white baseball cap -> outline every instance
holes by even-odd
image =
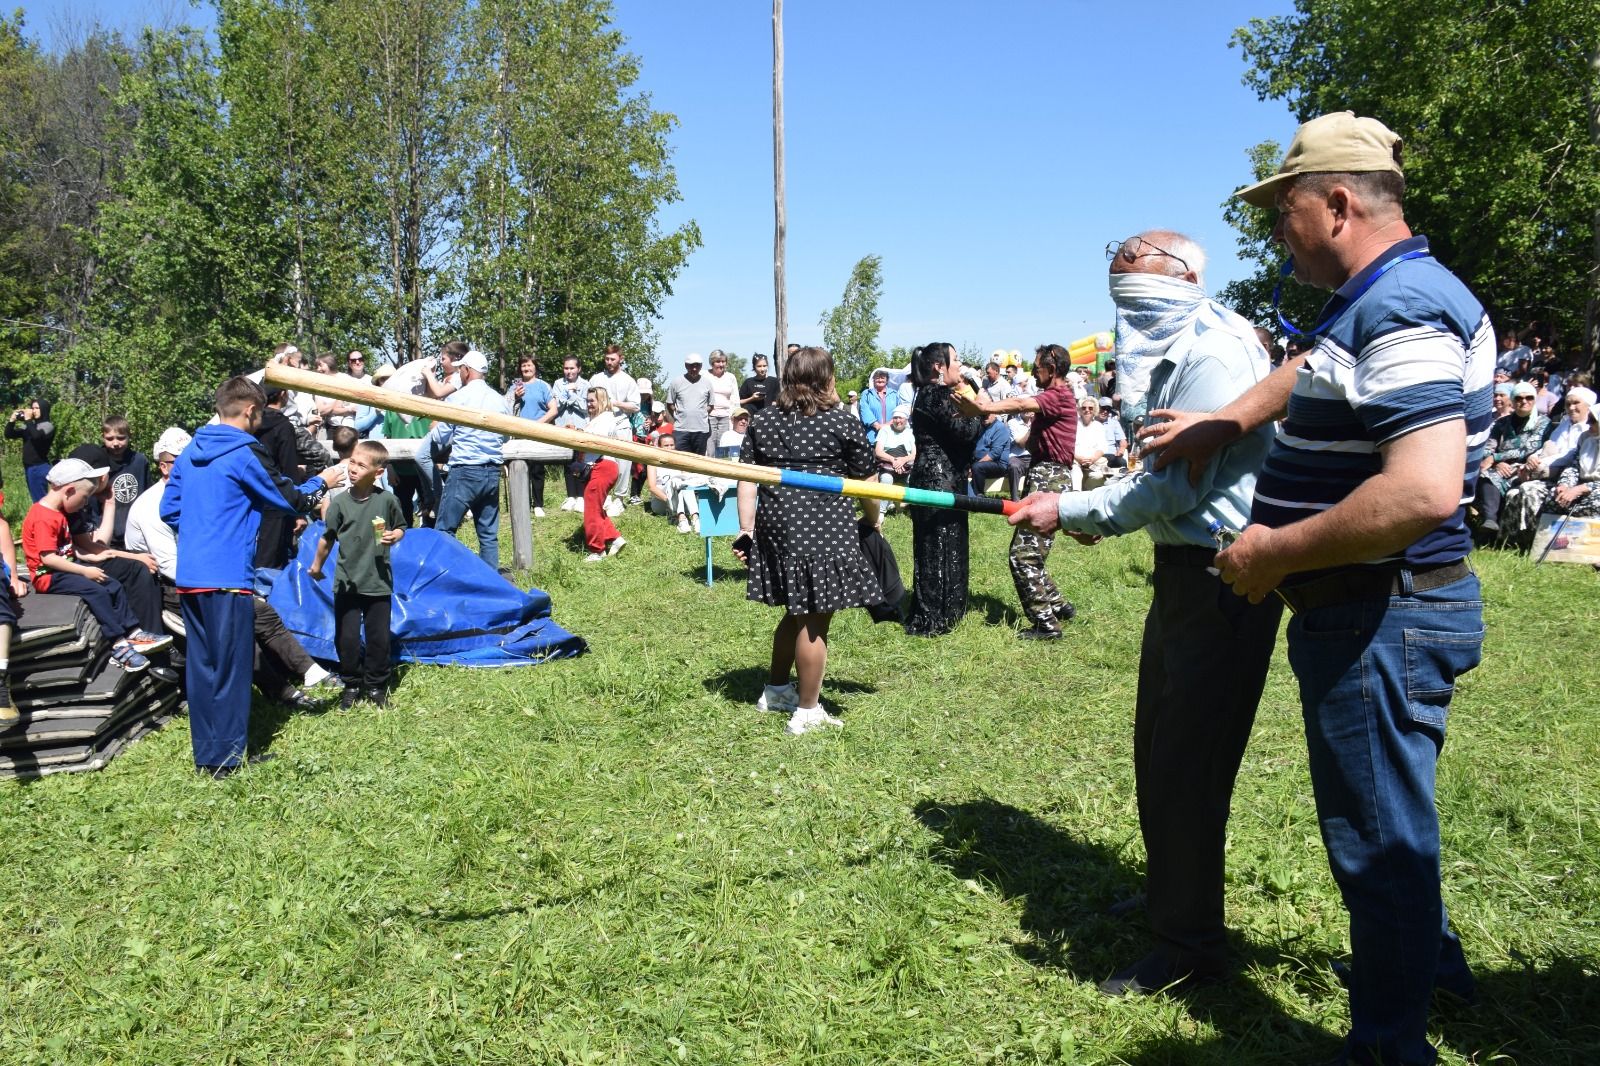
[[[159,459],[161,455],[168,455],[177,458],[192,441],[192,436],[179,427],[169,427],[160,435],[152,449],[152,453]]]
[[[109,472],[109,467],[91,467],[88,462],[77,458],[68,458],[59,461],[51,467],[47,474],[47,479],[50,484],[58,487],[85,480],[94,480],[104,476]]]
[[[469,368],[479,373],[487,373],[487,361],[485,356],[482,352],[472,348],[459,360],[459,365]]]

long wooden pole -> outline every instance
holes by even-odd
[[[342,399],[358,404],[476,428],[511,437],[541,441],[580,452],[589,452],[707,476],[774,486],[796,487],[856,498],[868,498],[985,513],[1012,514],[1020,505],[1013,501],[945,493],[871,481],[855,480],[742,463],[658,447],[537,422],[518,416],[481,411],[331,375],[271,363],[265,370],[265,382],[289,390]]]
[[[787,356],[786,247],[786,192],[784,134],[784,105],[783,96],[784,64],[782,0],[773,0],[773,110],[775,223],[774,240],[775,331],[773,361],[779,377],[783,377]]]

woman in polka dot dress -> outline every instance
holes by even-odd
[[[804,489],[740,483],[738,501],[741,535],[734,550],[749,566],[747,598],[786,609],[773,635],[769,682],[757,706],[762,710],[790,713],[787,731],[793,734],[842,723],[820,707],[820,688],[827,658],[827,635],[833,613],[841,609],[882,603],[881,585],[862,548],[852,499]],[[866,477],[876,465],[862,425],[842,407],[835,388],[833,359],[827,350],[809,346],[788,357],[776,403],[755,415],[742,445],[741,462],[857,479]],[[876,524],[877,500],[862,500],[865,521]]]

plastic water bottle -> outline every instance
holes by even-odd
[[[1208,526],[1208,533],[1218,551],[1224,550],[1238,539],[1238,533],[1222,525],[1220,521],[1213,519]],[[1206,567],[1207,571],[1215,577],[1221,573],[1217,567]]]

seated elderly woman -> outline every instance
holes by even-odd
[[[1582,435],[1571,463],[1563,467],[1554,484],[1546,495],[1540,511],[1540,515],[1559,515],[1577,518],[1600,518],[1600,411],[1591,405],[1587,417],[1586,430]],[[1531,528],[1538,527],[1536,515]]]
[[[1549,420],[1535,410],[1536,389],[1529,383],[1523,382],[1508,390],[1512,410],[1493,423],[1476,486],[1474,502],[1467,513],[1481,537],[1492,539],[1500,533],[1500,515],[1505,494],[1529,476],[1525,463],[1543,444],[1549,429]]]
[[[1581,441],[1591,429],[1591,420],[1596,394],[1584,385],[1569,389],[1565,399],[1566,417],[1548,431],[1546,440],[1524,463],[1525,479],[1507,494],[1501,510],[1500,522],[1502,534],[1525,550],[1530,547],[1539,516],[1566,472],[1576,462]]]
[[[1590,405],[1587,429],[1580,440],[1574,461],[1564,469],[1558,478],[1555,488],[1544,508],[1546,512],[1586,518],[1600,516],[1600,448],[1600,409]]]
[[[697,497],[694,490],[709,483],[708,476],[651,465],[646,471],[646,485],[651,497],[650,506],[652,511],[676,519],[678,533],[699,532],[699,518]],[[670,431],[659,435],[656,445],[664,450],[676,451],[675,437]]]
[[[873,453],[877,464],[877,480],[883,484],[895,483],[904,484],[908,473],[915,460],[916,450],[914,435],[908,424],[910,413],[909,405],[901,403],[893,409],[888,425],[878,431]],[[893,503],[887,503],[880,508],[879,525],[883,515],[894,509]]]
[[[1088,491],[1098,487],[1106,481],[1109,473],[1108,463],[1106,458],[1110,445],[1104,426],[1098,421],[1099,402],[1093,397],[1086,396],[1078,400],[1079,417],[1074,444],[1074,464],[1071,471],[1072,487],[1074,491]]]

